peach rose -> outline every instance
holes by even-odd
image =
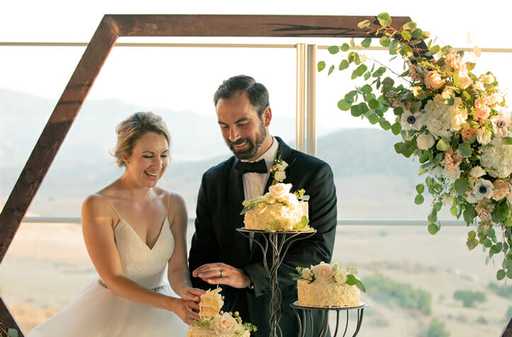
[[[461,135],[463,139],[465,142],[470,140],[474,138],[476,136],[477,132],[478,129],[473,128],[468,124],[464,124],[462,127],[461,131]]]
[[[455,50],[451,50],[445,57],[445,61],[447,65],[448,65],[455,70],[460,70],[461,66],[461,61],[462,61],[460,56]]]
[[[448,175],[453,178],[458,178],[460,175],[460,171],[459,167],[463,159],[463,156],[462,156],[456,152],[451,149],[449,149],[449,150],[445,152],[443,163],[443,165]]]
[[[511,192],[511,187],[510,183],[506,181],[501,179],[498,179],[494,181],[494,188],[492,198],[498,201],[508,196]]]
[[[485,97],[481,97],[477,99],[476,99],[474,104],[475,110],[475,118],[480,122],[487,120],[490,114],[491,110],[489,106],[488,105],[488,101]]]
[[[426,74],[425,79],[425,85],[430,89],[434,89],[434,90],[442,88],[445,84],[445,82],[437,71],[430,71]]]
[[[469,76],[467,72],[467,70],[464,65],[461,70],[460,69],[458,73],[456,73],[454,77],[455,83],[459,88],[464,90],[465,89],[469,87],[473,82],[471,78]]]

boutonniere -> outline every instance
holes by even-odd
[[[285,170],[288,166],[288,163],[283,160],[279,155],[274,161],[270,171],[271,176],[273,180],[272,185],[279,183],[281,183],[286,179],[286,175]]]

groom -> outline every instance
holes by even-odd
[[[223,137],[234,156],[209,169],[203,176],[198,196],[194,234],[192,239],[189,261],[194,286],[206,289],[222,286],[225,299],[224,311],[238,311],[244,321],[255,324],[258,329],[256,336],[268,337],[270,332],[269,324],[270,280],[263,267],[263,256],[256,244],[252,244],[235,229],[243,226],[242,202],[266,193],[273,178],[270,173],[274,161],[278,158],[287,163],[285,183],[292,183],[292,190],[304,189],[309,197],[309,224],[317,230],[315,236],[293,243],[288,251],[279,271],[279,282],[283,298],[280,325],[284,336],[298,336],[298,324],[290,304],[297,299],[296,282],[291,275],[297,266],[307,266],[330,261],[334,244],[337,218],[336,195],[332,172],[328,164],[316,158],[292,149],[279,138],[271,136],[268,130],[272,117],[267,89],[251,77],[240,75],[225,80],[215,93],[214,98],[218,121]],[[316,324],[315,329],[317,334],[321,327]],[[319,317],[314,317],[313,321],[319,323]]]

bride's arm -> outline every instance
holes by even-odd
[[[96,195],[87,198],[82,205],[82,226],[84,238],[87,250],[94,265],[101,279],[112,292],[118,296],[126,298],[135,302],[142,303],[175,312],[183,320],[188,323],[197,318],[194,313],[189,313],[186,306],[181,299],[171,297],[150,291],[140,286],[123,275],[121,261],[115,243],[111,212],[103,197]]]
[[[174,194],[167,195],[171,221],[171,228],[175,241],[175,246],[173,254],[169,260],[168,269],[168,279],[174,291],[181,297],[188,300],[198,301],[200,295],[204,293],[203,290],[192,288],[192,284],[190,278],[190,273],[187,264],[187,248],[186,239],[188,220],[185,203],[181,196]]]

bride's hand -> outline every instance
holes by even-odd
[[[198,303],[199,303],[200,299],[200,295],[201,297],[205,292],[204,290],[196,288],[185,288],[182,292],[181,297],[186,300],[191,301]]]
[[[191,326],[192,322],[199,319],[198,308],[198,304],[194,302],[183,299],[176,299],[173,310],[178,317],[187,324]]]

